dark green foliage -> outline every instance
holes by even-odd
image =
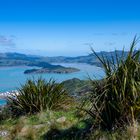
[[[76,97],[80,97],[84,95],[90,91],[92,87],[90,81],[88,80],[82,80],[75,78],[71,79],[70,79],[62,82],[64,86],[64,88],[68,91],[70,95],[72,95]]]
[[[2,121],[11,117],[11,115],[10,117],[11,113],[9,109],[8,110],[7,106],[3,107],[0,107],[0,124],[1,122]]]
[[[90,140],[91,129],[92,125],[90,120],[85,120],[81,121],[78,123],[84,125],[81,127],[78,126],[78,124],[76,124],[73,126],[67,129],[63,130],[64,129],[60,130],[56,128],[52,128],[43,136],[42,137],[43,139],[52,140]]]
[[[124,126],[124,124],[129,123],[133,124],[135,120],[139,120],[140,110],[140,62],[139,64],[140,56],[140,51],[134,51],[134,48],[137,42],[136,36],[131,45],[131,47],[127,57],[124,57],[123,52],[121,57],[118,57],[117,53],[116,52],[116,57],[112,57],[111,61],[105,56],[99,57],[93,50],[94,56],[95,54],[102,64],[106,74],[106,78],[101,82],[96,82],[92,81],[94,89],[91,95],[88,99],[90,108],[83,109],[96,120],[94,125],[98,125],[105,129],[111,130],[116,128],[117,127]]]
[[[68,106],[72,99],[63,88],[63,86],[62,84],[58,84],[53,80],[51,80],[48,82],[41,78],[37,79],[39,80],[27,80],[27,81],[24,86],[23,84],[21,87],[18,91],[19,94],[14,95],[16,96],[10,97],[8,99],[10,108],[12,109],[12,113],[13,112],[17,115],[21,113],[27,114],[28,113],[30,114],[42,111],[43,110],[49,109],[50,110],[59,109]]]

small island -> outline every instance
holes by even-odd
[[[41,65],[35,65],[37,66],[41,66],[43,67],[36,69],[32,69],[26,70],[25,69],[24,74],[32,74],[47,73],[56,73],[63,74],[76,72],[81,71],[79,69],[71,67],[66,67],[59,65],[54,65],[46,63],[48,64],[45,63],[45,66],[43,62],[43,65],[41,62]]]
[[[46,73],[56,73],[63,74],[76,72],[81,71],[79,69],[68,67],[70,68],[67,68],[63,67],[65,68],[62,68],[58,69],[60,68],[56,69],[50,69],[46,68],[36,69],[25,70],[24,73],[25,74],[33,74]]]

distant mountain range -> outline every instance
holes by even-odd
[[[57,57],[47,57],[39,56],[29,55],[17,53],[0,53],[0,66],[23,66],[21,65],[30,66],[36,66],[45,68],[48,67],[52,67],[53,69],[53,65],[49,64],[52,63],[85,63],[98,66],[101,66],[101,64],[97,58],[94,54],[90,54],[86,56],[70,57],[59,56]],[[110,59],[111,59],[112,56],[115,56],[115,51],[111,51],[113,52],[97,52],[98,55],[101,56],[103,55]],[[116,51],[118,56],[120,56],[122,55],[122,51]],[[127,55],[128,52],[124,52],[124,56]]]
[[[28,55],[16,53],[0,53],[0,67],[9,66],[35,66],[40,68],[38,68],[28,69],[24,71],[24,74],[30,74],[34,73],[32,74],[41,73],[70,73],[79,71],[79,69],[70,67],[66,67],[59,65],[53,65],[49,63],[45,60],[44,59],[43,61],[44,57],[40,57],[36,56]]]

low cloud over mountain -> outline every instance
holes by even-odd
[[[16,45],[15,40],[15,36],[11,35],[12,36],[8,36],[0,35],[0,46],[5,47],[15,47]]]

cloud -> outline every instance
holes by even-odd
[[[126,32],[122,32],[120,33],[113,33],[110,35],[115,36],[125,36],[129,34]]]
[[[104,36],[106,34],[99,32],[100,33],[97,32],[92,34],[95,36]]]
[[[0,35],[0,46],[7,47],[15,47],[16,45],[15,41],[16,37],[12,35],[10,36],[8,36]]]
[[[112,33],[111,35],[114,36],[118,36],[120,34],[116,33]]]
[[[120,36],[125,36],[129,34],[126,32],[111,32],[113,33],[109,32],[104,33],[98,32],[94,33],[93,32],[93,36],[115,36],[113,37],[117,36],[115,37]]]
[[[84,43],[82,44],[90,47],[92,47],[94,43],[90,42],[89,43],[87,42],[88,43]]]
[[[107,46],[113,46],[117,44],[114,42],[105,42],[104,45]]]

